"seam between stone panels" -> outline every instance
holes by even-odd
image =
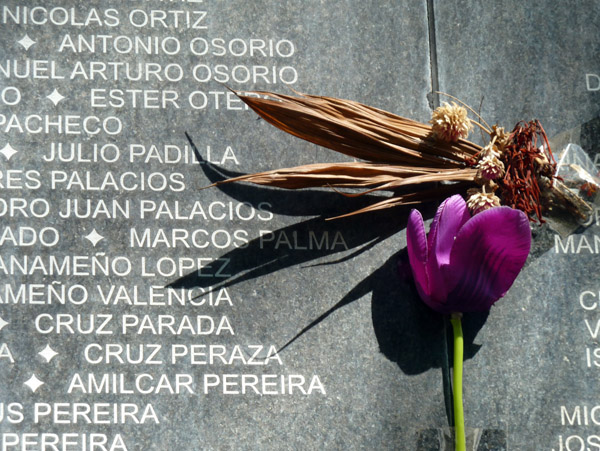
[[[437,58],[437,49],[435,25],[434,0],[427,0],[428,39],[429,44],[430,66],[431,86],[430,107],[433,109],[439,106],[439,95],[435,94],[439,89],[438,67]]]

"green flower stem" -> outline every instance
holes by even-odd
[[[466,446],[462,392],[463,355],[463,334],[461,322],[461,313],[453,313],[450,320],[453,327],[454,345],[453,380],[453,397],[455,429],[455,451],[466,451]]]

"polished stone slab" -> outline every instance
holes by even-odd
[[[292,192],[241,185],[202,189],[227,175],[309,163],[343,160],[338,155],[280,132],[244,109],[226,89],[296,91],[352,99],[426,122],[435,85],[477,107],[488,122],[540,118],[554,142],[579,143],[594,158],[597,148],[598,7],[591,2],[572,8],[548,3],[534,8],[513,3],[489,10],[471,1],[455,7],[445,3],[306,1],[295,4],[233,1],[223,2],[71,2],[23,5],[12,0],[2,5],[0,36],[0,70],[0,147],[3,179],[0,199],[13,207],[2,214],[5,224],[26,240],[18,246],[3,230],[2,261],[33,262],[29,270],[1,270],[0,339],[0,390],[4,419],[0,423],[3,443],[53,439],[90,445],[91,435],[138,450],[263,449],[440,449],[450,442],[448,324],[421,303],[413,283],[398,270],[405,264],[407,208],[333,221],[325,220],[365,205],[370,198],[347,198],[327,189]],[[565,238],[548,227],[534,227],[533,254],[512,289],[488,314],[466,316],[465,405],[467,424],[479,449],[578,449],[580,439],[592,446],[594,394],[597,377],[597,222]],[[25,243],[44,229],[49,243],[54,229],[61,235],[58,244]],[[111,411],[114,404],[141,411],[128,416]],[[435,59],[430,56],[429,26],[435,31]],[[100,409],[89,425],[85,407]],[[105,257],[115,266],[102,273]],[[213,362],[205,353],[213,345]],[[58,302],[64,286],[66,303]],[[75,402],[80,416],[74,425]]]
[[[549,228],[534,229],[534,250],[526,267],[506,298],[493,311],[477,337],[482,346],[478,354],[467,366],[466,375],[470,392],[465,402],[470,413],[480,424],[498,423],[506,432],[508,449],[577,449],[581,446],[589,446],[593,430],[579,414],[595,406],[598,376],[594,359],[596,311],[588,301],[598,289],[597,258],[598,221],[594,218],[590,227],[576,229],[570,236],[560,236]],[[519,120],[539,119],[548,133],[557,160],[568,143],[580,144],[598,166],[598,117],[599,93],[595,83],[600,66],[598,61],[600,10],[596,2],[559,3],[555,2],[539,2],[534,5],[515,2],[502,2],[489,5],[482,2],[463,1],[454,3],[434,2],[437,67],[440,91],[452,94],[469,104],[490,124],[498,123],[510,129]],[[563,163],[580,165],[578,160]]]
[[[332,191],[289,193],[238,186],[200,191],[215,178],[213,170],[245,172],[340,158],[332,153],[279,132],[242,107],[226,89],[288,91],[295,90],[348,98],[426,121],[429,113],[430,70],[426,7],[410,3],[310,1],[284,5],[265,1],[116,3],[81,1],[31,4],[4,1],[0,31],[0,60],[8,74],[0,79],[9,101],[0,108],[4,121],[0,144],[18,151],[2,161],[4,176],[11,170],[16,180],[2,191],[2,199],[19,198],[49,209],[49,214],[5,216],[10,227],[53,228],[61,237],[55,245],[18,246],[6,241],[1,248],[2,261],[38,258],[54,270],[14,270],[2,274],[2,284],[17,290],[35,285],[38,303],[0,304],[0,317],[8,323],[0,333],[15,360],[1,359],[0,371],[5,414],[0,429],[5,443],[51,440],[76,442],[74,448],[90,447],[91,434],[113,446],[139,450],[412,448],[421,430],[447,426],[440,366],[444,337],[441,322],[418,302],[413,287],[397,278],[397,254],[404,246],[405,212],[333,222],[324,219],[365,202],[346,199]],[[83,413],[74,425],[74,402],[79,410],[101,409],[90,425]],[[43,292],[63,288],[74,297],[63,304]],[[216,354],[226,348],[229,357],[206,362],[205,347],[213,345]],[[299,336],[266,365],[243,364],[262,360]],[[125,417],[112,411],[115,403],[140,412]],[[35,409],[63,409],[58,416],[35,414]],[[114,265],[105,276],[99,267],[107,257]],[[197,164],[192,143],[205,161]],[[424,339],[413,322],[427,327]],[[185,297],[167,302],[167,293]]]
[[[509,129],[520,120],[539,119],[550,137],[590,122],[596,120],[598,115],[598,95],[597,76],[600,69],[597,57],[599,46],[597,35],[600,13],[597,3],[593,1],[570,3],[546,1],[532,5],[509,1],[489,5],[482,2],[462,1],[454,3],[434,2],[439,86],[440,90],[456,96],[476,109],[489,124],[499,123]]]

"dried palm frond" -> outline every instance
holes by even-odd
[[[243,101],[266,121],[286,132],[305,140],[347,155],[376,163],[394,164],[406,166],[425,166],[433,168],[464,167],[466,159],[475,155],[482,149],[479,145],[461,139],[455,142],[445,142],[437,140],[432,136],[432,126],[353,101],[328,97],[308,95],[293,96],[263,92],[248,93],[245,95],[235,92]]]
[[[557,193],[562,185],[556,182],[552,171],[555,165],[546,136],[539,122],[533,121],[528,125],[518,124],[510,135],[501,127],[484,125],[467,117],[466,109],[456,104],[445,104],[434,111],[432,126],[353,101],[298,93],[294,96],[261,91],[242,94],[234,91],[237,96],[265,120],[283,131],[310,142],[363,161],[356,162],[311,164],[239,176],[216,183],[248,182],[256,184],[291,189],[315,187],[358,188],[365,191],[344,195],[355,196],[375,191],[386,190],[393,192],[392,196],[344,216],[439,199],[450,194],[469,192],[476,196],[490,197],[498,188],[504,203],[524,210],[532,220],[542,221],[542,199],[550,198],[557,199],[576,216],[583,218],[592,210],[583,201],[573,202],[563,193]],[[474,123],[490,136],[490,142],[485,148],[464,139]],[[409,186],[416,187],[412,192],[399,194],[396,189]],[[553,195],[543,197],[540,186]],[[440,182],[446,182],[442,187],[436,186]]]
[[[261,117],[276,127],[302,139],[364,161],[358,162],[313,164],[240,176],[216,183],[244,182],[290,189],[315,187],[350,188],[364,188],[368,190],[356,195],[379,190],[391,191],[404,186],[443,182],[467,182],[474,186],[478,171],[469,163],[481,150],[480,146],[462,139],[452,142],[441,142],[433,137],[431,126],[353,101],[334,98],[308,95],[291,96],[266,92],[255,92],[244,95],[235,93]],[[420,192],[398,195],[378,202],[369,208],[358,210],[354,214],[432,199],[432,192]],[[465,190],[462,184],[456,186],[456,190]]]
[[[389,190],[411,184],[446,181],[473,181],[478,171],[474,169],[439,169],[354,162],[345,163],[319,164],[312,164],[289,168],[278,169],[259,173],[244,175],[215,183],[215,185],[234,182],[250,182],[255,184],[272,186],[289,189],[295,189],[313,187],[374,187],[364,193],[380,190]]]

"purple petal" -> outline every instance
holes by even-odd
[[[507,207],[496,207],[476,215],[464,225],[457,235],[450,257],[450,265],[445,268],[445,275],[451,290],[446,308],[448,312],[487,311],[510,288],[526,261],[531,246],[531,234],[527,217],[523,212]]]
[[[447,298],[449,290],[443,272],[443,267],[449,264],[451,250],[454,244],[454,240],[462,225],[468,221],[470,217],[466,203],[459,194],[445,200],[440,206],[432,223],[428,237],[428,255],[426,269],[429,283],[427,292],[430,298],[425,302],[437,311],[443,311]]]
[[[444,289],[445,285],[444,281],[440,277],[440,280],[432,279],[428,269],[428,255],[427,238],[421,213],[412,209],[407,226],[407,247],[409,259],[417,290],[421,298],[428,306],[437,311],[441,311],[447,294],[445,289],[441,298],[435,290]]]
[[[436,262],[438,266],[447,265],[450,260],[450,253],[454,244],[454,240],[460,229],[471,217],[468,210],[466,203],[460,195],[454,195],[444,201],[440,206],[432,223],[428,237],[428,244],[431,264]],[[430,257],[434,255],[434,260]]]
[[[427,239],[422,216],[418,210],[413,209],[410,214],[406,229],[407,237],[407,248],[409,259],[416,285],[422,297],[428,293],[428,288],[429,282],[426,270],[427,254]]]

